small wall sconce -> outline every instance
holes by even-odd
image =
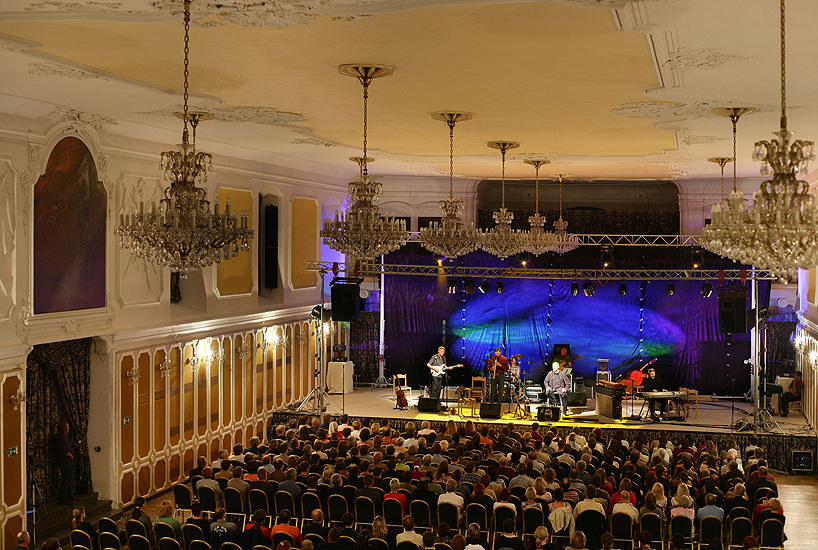
[[[172,370],[172,364],[167,356],[164,361],[159,364],[159,369],[161,376],[165,378],[169,378]]]
[[[22,388],[18,388],[16,393],[10,396],[10,401],[13,405],[13,408],[16,412],[19,408],[19,405],[27,401],[27,396],[23,393]]]
[[[135,385],[138,381],[140,377],[138,368],[136,363],[132,368],[125,372],[126,377],[130,386]]]

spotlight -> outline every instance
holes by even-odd
[[[697,269],[701,267],[703,263],[703,258],[702,254],[698,251],[694,251],[691,257],[691,262],[693,269]]]
[[[700,292],[701,296],[704,298],[708,298],[712,295],[713,291],[713,288],[711,284],[707,282],[705,282],[702,286]]]
[[[587,297],[591,297],[593,296],[595,291],[594,290],[593,284],[589,281],[583,284],[583,294]]]
[[[437,258],[437,262],[438,266],[442,266],[443,260],[443,258],[439,258],[438,260]]]
[[[527,266],[527,262],[528,261],[524,260],[523,259],[521,263],[522,267],[526,267]]]
[[[675,288],[673,284],[672,283],[668,283],[666,287],[666,294],[669,296],[673,296],[675,291]]]
[[[619,285],[619,294],[623,296],[625,296],[626,295],[628,290],[627,285],[623,283]]]
[[[309,316],[313,319],[320,319],[322,316],[323,308],[321,305],[317,305],[312,308],[312,310]]]
[[[479,285],[478,288],[482,294],[486,294],[489,290],[489,285],[485,279],[483,279]]]
[[[469,279],[464,281],[463,285],[464,291],[468,294],[474,294],[475,292],[475,285],[473,280]]]
[[[577,296],[579,292],[579,287],[578,283],[575,282],[571,284],[571,287],[570,292],[572,296]]]
[[[453,294],[457,293],[457,281],[453,279],[448,279],[448,292],[449,294]]]
[[[497,294],[502,294],[504,289],[503,281],[499,280],[496,283],[496,290]]]
[[[603,269],[612,266],[613,262],[613,257],[609,249],[603,247],[601,257],[601,263]]]

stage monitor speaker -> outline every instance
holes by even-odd
[[[747,296],[739,294],[729,294],[721,294],[718,296],[719,328],[720,332],[725,334],[740,333],[744,333],[748,331],[747,320]]]
[[[429,398],[425,397],[420,397],[418,401],[418,412],[441,412],[441,404],[440,399]]]
[[[337,283],[332,285],[331,290],[332,320],[350,322],[356,320],[360,311],[359,298],[360,288],[358,284],[349,282],[351,283]]]
[[[571,407],[582,407],[586,406],[587,400],[587,395],[583,392],[567,392],[567,405]]]
[[[537,417],[538,421],[551,421],[555,422],[560,420],[561,416],[561,411],[560,407],[552,406],[538,406],[537,409]]]
[[[791,472],[800,472],[811,473],[814,471],[813,464],[813,452],[809,450],[792,450],[791,461]]]
[[[602,372],[607,371],[609,371],[609,359],[605,358],[598,358],[598,371]]]
[[[502,417],[501,413],[502,403],[492,403],[482,402],[480,406],[480,417],[485,418],[498,419]]]

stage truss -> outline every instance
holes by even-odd
[[[739,269],[716,270],[712,269],[584,269],[535,268],[523,267],[482,267],[434,265],[407,265],[372,263],[351,264],[327,262],[308,262],[308,271],[331,272],[335,269],[348,274],[355,272],[356,276],[365,277],[384,275],[401,275],[465,278],[558,279],[621,280],[667,280],[742,281],[751,279],[762,280],[779,280],[776,276],[765,270]]]
[[[579,246],[618,246],[651,247],[701,247],[700,235],[628,235],[606,234],[577,234],[579,241]],[[419,233],[415,232],[410,234],[410,238],[408,242],[422,242]]]

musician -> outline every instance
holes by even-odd
[[[442,376],[435,376],[434,374],[437,369],[446,366],[445,351],[445,346],[440,346],[436,354],[433,355],[427,363],[427,367],[429,368],[431,381],[430,384],[429,397],[435,399],[439,399],[442,385]]]
[[[505,390],[506,373],[509,369],[509,361],[501,352],[501,348],[497,347],[494,351],[494,355],[489,359],[488,368],[492,376],[489,400],[491,402],[504,402]]]
[[[567,402],[567,392],[570,386],[570,381],[557,360],[552,363],[552,370],[546,374],[543,383],[543,389],[549,402],[554,405],[559,401],[563,415],[568,415]]]
[[[560,368],[563,369],[567,367],[572,367],[574,360],[578,358],[571,355],[568,350],[568,346],[560,346],[558,350],[553,353],[551,359],[551,363],[557,362]]]
[[[664,386],[655,369],[652,367],[647,370],[647,378],[644,379],[642,386],[642,392],[668,391]],[[668,399],[652,399],[648,399],[650,418],[657,421],[657,416],[655,410],[657,403],[661,414],[663,417],[668,403]]]

